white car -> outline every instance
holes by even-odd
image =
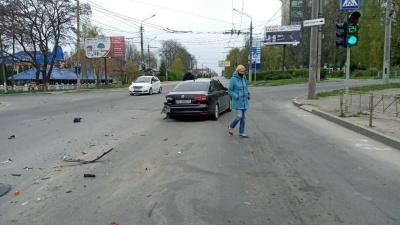
[[[139,94],[147,94],[151,95],[155,92],[160,93],[162,93],[162,88],[160,80],[157,77],[153,76],[139,76],[136,80],[132,82],[132,83],[129,87],[129,93],[130,95]]]

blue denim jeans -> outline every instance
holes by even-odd
[[[248,109],[240,109],[236,110],[236,115],[234,119],[231,123],[229,127],[231,128],[235,128],[238,122],[240,122],[239,129],[239,134],[244,134],[245,127],[246,111]]]

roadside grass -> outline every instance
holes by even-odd
[[[379,90],[383,90],[393,88],[400,88],[400,83],[390,83],[388,84],[383,84],[366,86],[352,87],[349,88],[350,91],[363,92],[375,91]],[[321,92],[316,94],[316,97],[321,97],[338,96],[345,89],[341,89],[339,90],[335,90],[327,92]],[[400,96],[397,96],[397,98],[400,98]]]
[[[291,84],[302,83],[308,82],[308,77],[296,77],[289,79],[271,80],[264,80],[252,82],[249,84],[256,86],[275,86]]]

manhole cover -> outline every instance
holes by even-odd
[[[0,183],[0,197],[6,194],[10,191],[11,187],[10,185],[6,184],[4,184]]]

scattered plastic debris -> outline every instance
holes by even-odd
[[[114,222],[113,222],[109,225],[118,225],[118,223]]]
[[[22,168],[25,170],[34,169],[32,167],[26,167]]]
[[[84,177],[96,177],[96,175],[92,174],[84,174]]]
[[[14,191],[14,196],[19,196],[20,195],[20,191],[19,190],[15,190],[17,191]]]
[[[12,161],[13,160],[9,159],[0,163],[4,164],[11,163]]]
[[[8,139],[14,139],[15,137],[15,135],[11,135]]]
[[[25,202],[21,204],[22,206],[28,204],[28,201]]]
[[[112,147],[111,149],[105,152],[101,155],[95,159],[93,160],[88,161],[79,159],[65,159],[65,157],[63,161],[70,162],[79,162],[83,164],[93,163],[101,158],[105,155],[112,151],[113,149]]]
[[[0,183],[0,197],[8,193],[11,189],[11,185],[7,184]]]
[[[77,117],[79,118],[74,118],[74,121],[72,122],[76,123],[81,122],[81,119],[83,118]]]
[[[13,176],[21,176],[23,174],[10,174]]]
[[[73,190],[70,190],[66,191],[66,193],[71,193],[72,191]]]
[[[181,154],[183,152],[179,151],[178,154]]]

